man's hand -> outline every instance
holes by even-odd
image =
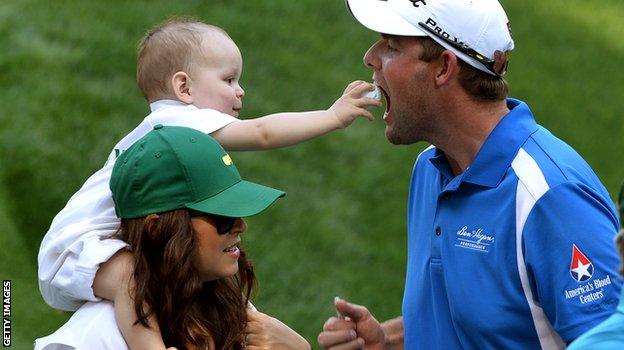
[[[386,321],[381,324],[381,325],[385,335],[386,345],[386,350],[403,350],[404,346],[404,335],[403,318],[404,317],[400,316]]]
[[[349,303],[341,299],[337,299],[335,303],[336,311],[344,317],[332,317],[326,321],[322,331],[318,337],[319,345],[325,349],[334,350],[363,349],[369,350],[380,349],[384,349],[385,345],[385,336],[381,325],[364,306]]]

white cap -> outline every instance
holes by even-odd
[[[477,69],[496,76],[502,76],[505,72],[507,64],[507,53],[513,49],[514,45],[507,16],[503,8],[497,0],[346,0],[347,6],[352,14],[362,25],[376,32],[393,35],[406,36],[428,36],[447,49],[453,51],[459,58]],[[477,52],[467,53],[466,47]],[[480,55],[484,59],[478,59]]]

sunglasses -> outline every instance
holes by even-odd
[[[205,217],[210,218],[212,222],[213,222],[218,234],[222,234],[221,235],[229,233],[233,228],[238,218],[236,217],[230,217],[213,214],[204,213],[195,211],[191,211],[191,217],[197,217],[201,216]]]
[[[440,39],[454,48],[479,62],[484,65],[487,69],[498,77],[504,75],[507,69],[508,62],[506,53],[500,51],[496,51],[495,56],[495,61],[481,54],[467,45],[450,39],[433,30],[423,22],[418,22],[419,26],[425,29],[430,34]]]

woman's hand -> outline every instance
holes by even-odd
[[[282,350],[310,350],[310,345],[303,337],[280,321],[272,317],[257,311],[247,310],[248,317],[246,343],[246,349],[251,350],[261,350],[265,349]]]

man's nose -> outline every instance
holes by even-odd
[[[379,70],[380,68],[380,62],[378,54],[378,47],[379,41],[375,43],[368,49],[363,58],[363,61],[365,65],[374,70]]]

